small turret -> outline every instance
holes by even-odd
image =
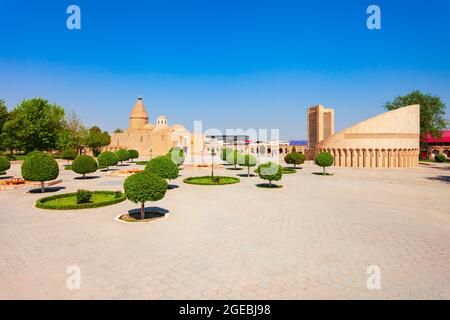
[[[139,130],[143,128],[144,126],[148,124],[148,115],[145,109],[145,107],[142,101],[142,97],[140,95],[131,113],[130,114],[130,130],[134,131],[135,130]]]

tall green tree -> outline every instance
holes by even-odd
[[[50,104],[47,100],[40,98],[35,98],[23,101],[13,109],[3,126],[2,139],[4,145],[6,142],[7,148],[15,148],[22,149],[28,152],[34,150],[48,150],[55,149],[57,145],[57,140],[59,135],[63,128],[64,113],[64,109],[58,105],[54,104]]]
[[[4,124],[8,119],[8,112],[6,104],[4,100],[0,99],[0,134],[2,133],[2,129]]]
[[[75,150],[79,155],[83,148],[88,132],[78,115],[74,112],[70,112],[66,115],[63,126],[63,129],[58,138],[57,146],[59,150]]]
[[[90,148],[93,152],[96,157],[101,151],[101,148],[110,144],[111,138],[107,131],[102,131],[99,127],[95,126],[91,128],[90,128],[85,140],[85,145]]]
[[[446,123],[445,114],[446,106],[439,96],[434,96],[430,94],[425,94],[418,90],[416,90],[404,96],[398,96],[392,102],[388,102],[383,106],[390,111],[403,107],[416,104],[420,104],[420,129],[422,138],[426,137],[427,133],[435,137],[440,137],[441,133],[446,127]],[[423,143],[422,148],[426,147]]]

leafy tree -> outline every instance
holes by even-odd
[[[0,137],[2,132],[4,123],[8,120],[9,113],[8,112],[6,104],[4,100],[0,99]],[[0,145],[0,148],[4,146]]]
[[[69,150],[64,150],[61,156],[61,158],[68,161],[67,163],[70,164],[70,160],[74,160],[76,158],[77,154],[74,150],[68,149]]]
[[[172,147],[167,154],[168,157],[171,158],[174,163],[179,166],[180,165],[184,163],[185,158],[184,151],[182,148],[178,147]]]
[[[256,166],[257,162],[256,158],[252,155],[247,154],[243,155],[239,158],[239,165],[242,166],[247,167],[248,172],[246,176],[250,177],[250,167],[252,167]]]
[[[7,171],[11,166],[9,159],[6,157],[2,157],[4,156],[0,157],[0,175]]]
[[[305,156],[303,154],[295,152],[294,152],[287,154],[284,158],[285,162],[288,164],[293,164],[294,166],[295,169],[297,165],[299,165],[303,164],[305,160]]]
[[[145,172],[151,172],[156,174],[162,178],[171,180],[176,179],[179,175],[179,171],[178,167],[169,157],[165,156],[160,156],[154,158],[148,162],[145,168]]]
[[[53,180],[57,178],[59,174],[59,168],[57,163],[54,158],[50,155],[40,152],[34,152],[27,155],[21,167],[21,173],[24,180],[31,181],[37,181],[41,182],[41,193],[45,192],[45,181],[49,181]]]
[[[270,181],[269,182],[269,186],[272,187],[272,181],[277,181],[281,180],[283,174],[283,170],[282,166],[273,162],[266,162],[268,163],[261,164],[257,169],[258,174],[261,179]]]
[[[130,159],[130,155],[128,151],[124,149],[119,149],[121,150],[116,151],[116,155],[121,163],[121,165],[123,165],[123,161],[128,161]]]
[[[85,179],[86,174],[95,172],[98,168],[98,165],[94,158],[90,156],[86,155],[78,155],[73,161],[71,167],[74,172],[80,174],[82,174],[82,178]]]
[[[23,101],[13,109],[8,120],[3,124],[2,140],[5,139],[4,143],[8,149],[23,149],[27,152],[34,150],[48,150],[55,149],[57,145],[57,141],[59,134],[62,130],[64,117],[64,109],[56,104],[50,104],[47,100],[39,98],[32,99]]]
[[[227,154],[227,158],[226,160],[228,164],[234,165],[235,170],[236,169],[239,162],[240,154],[238,151],[232,151],[234,152],[230,152]]]
[[[114,130],[114,133],[123,133],[123,130],[120,128],[118,128]]]
[[[59,135],[57,143],[57,148],[60,150],[72,149],[76,151],[80,155],[87,137],[88,132],[82,122],[78,115],[74,112],[69,112],[66,116],[64,122],[62,131]]]
[[[222,151],[221,156],[221,160],[223,161],[227,161],[227,158],[229,153],[233,152],[233,150],[229,148],[224,148]]]
[[[128,150],[129,156],[131,160],[132,163],[134,158],[135,159],[139,158],[139,152],[136,150],[130,149],[132,150]]]
[[[167,190],[167,182],[156,174],[149,172],[142,172],[131,175],[127,178],[124,183],[124,189],[126,197],[131,201],[135,203],[140,203],[141,205],[140,211],[141,219],[145,219],[145,202],[150,201],[157,201],[163,198]]]
[[[94,156],[96,156],[101,153],[101,148],[109,145],[111,141],[111,138],[107,131],[101,131],[100,127],[95,126],[91,128],[90,128],[85,139],[85,145],[93,151]]]
[[[329,152],[322,152],[318,154],[315,159],[315,163],[319,166],[323,167],[323,175],[326,175],[326,167],[333,165],[334,158],[333,157]]]
[[[99,154],[98,159],[99,165],[103,167],[106,167],[107,170],[109,170],[109,166],[113,166],[118,164],[119,160],[117,156],[114,152],[112,152],[106,151],[108,152],[103,152]]]
[[[425,137],[429,134],[435,137],[441,137],[441,131],[446,128],[446,122],[445,115],[446,105],[438,96],[434,96],[430,94],[425,94],[418,90],[416,90],[404,96],[398,96],[391,102],[386,102],[384,108],[390,111],[403,107],[416,104],[420,104],[420,130],[422,139],[422,149],[426,149]]]

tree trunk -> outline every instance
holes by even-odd
[[[44,181],[41,181],[41,193],[45,193],[45,188]]]
[[[326,170],[325,172],[326,168],[327,167],[323,167],[323,175],[326,175]]]
[[[250,177],[250,167],[248,167],[248,177]]]
[[[143,201],[141,204],[140,216],[141,214],[141,220],[144,220],[145,218],[145,204]]]
[[[272,180],[269,180],[269,186],[272,187]]]
[[[85,180],[85,174],[83,174],[83,180]]]
[[[294,169],[296,169],[296,164],[294,162]]]

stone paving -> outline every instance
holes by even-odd
[[[137,206],[128,201],[109,207],[77,211],[47,211],[33,208],[33,204],[42,195],[28,193],[24,190],[0,191],[0,298],[9,299],[220,299],[450,299],[450,166],[429,165],[413,169],[381,169],[329,168],[336,175],[329,177],[312,175],[319,170],[314,164],[307,164],[296,174],[283,176],[283,188],[270,190],[256,188],[259,178],[241,178],[241,184],[222,186],[199,186],[183,184],[182,177],[208,174],[210,170],[186,168],[174,183],[181,187],[169,191],[163,200],[148,205],[169,209],[170,215],[165,219],[149,223],[124,224],[113,220],[115,216]],[[75,179],[71,171],[61,171],[64,189],[56,193],[70,192],[80,188],[95,190],[120,190],[123,178],[108,177],[101,172],[95,174],[98,178],[84,181]],[[377,264],[381,271],[381,290],[367,289],[367,267]],[[69,290],[66,284],[68,277],[67,268],[73,264],[81,269],[81,289]],[[15,163],[9,173],[17,176],[21,168]],[[221,175],[236,175],[236,171],[219,169]]]

